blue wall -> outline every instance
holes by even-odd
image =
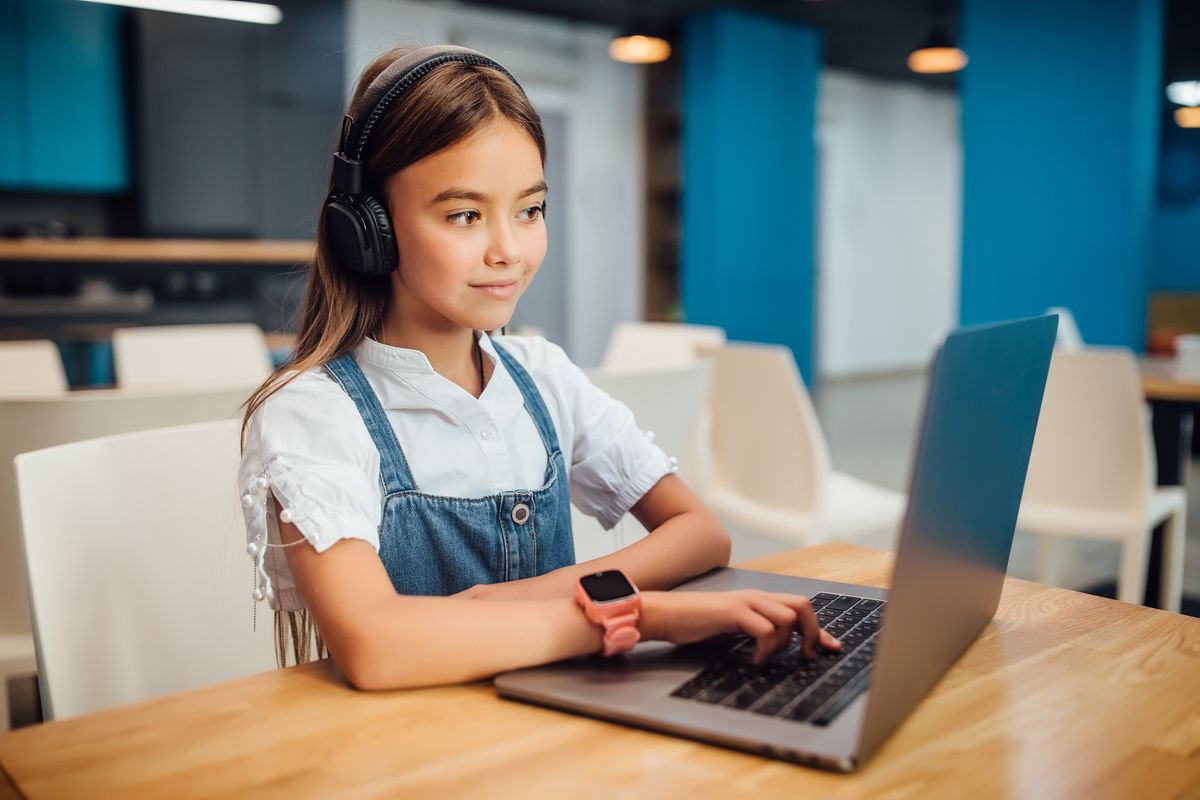
[[[129,184],[124,101],[121,70],[120,8],[66,0],[0,0],[0,188],[26,188],[57,191],[122,192]]]
[[[728,10],[719,10],[694,16],[685,23],[683,65],[683,146],[681,292],[685,321],[722,326],[730,339],[778,343],[791,347],[804,378],[812,382],[814,342],[815,109],[822,43],[817,31],[775,19]]]
[[[1185,207],[1170,207],[1160,209],[1156,222],[1155,268],[1152,289],[1173,292],[1200,292],[1200,201]]]
[[[1162,9],[1159,0],[1093,0],[1087,4],[1044,2],[1040,0],[963,0],[962,40],[971,62],[961,76],[964,160],[963,267],[960,311],[964,324],[1037,314],[1056,304],[1072,309],[1086,342],[1143,347],[1147,293],[1152,261],[1161,69]]]
[[[1162,124],[1162,157],[1159,176],[1159,205],[1155,227],[1155,258],[1151,289],[1166,291],[1200,291],[1200,129],[1180,129],[1168,114]]]

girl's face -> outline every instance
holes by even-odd
[[[510,321],[517,303],[540,266],[548,246],[542,211],[546,188],[539,152],[531,137],[503,117],[452,146],[412,164],[394,175],[388,183],[388,199],[399,255],[399,267],[392,280],[396,309],[406,322],[417,322],[437,330],[461,329],[496,330]]]

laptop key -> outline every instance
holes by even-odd
[[[685,683],[670,694],[673,696],[688,699],[692,698],[704,688],[705,683],[692,680]]]
[[[814,724],[824,726],[833,721],[841,711],[845,709],[850,703],[869,687],[871,668],[869,667],[857,675],[833,700],[828,706],[821,710],[819,715],[810,721]]]
[[[827,604],[826,608],[843,611],[853,606],[860,599],[855,597],[845,596],[839,596]]]
[[[715,704],[719,703],[741,687],[743,681],[736,677],[731,676],[704,690],[695,696],[694,699],[709,703]]]
[[[822,607],[838,597],[834,594],[822,592],[817,594],[810,599],[810,602],[814,608]]]

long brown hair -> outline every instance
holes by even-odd
[[[363,159],[367,190],[386,204],[387,180],[402,169],[461,140],[503,116],[530,135],[545,163],[546,151],[541,119],[521,89],[504,73],[491,67],[450,62],[438,66],[402,94],[389,108],[374,129]],[[296,345],[292,355],[246,400],[242,431],[243,442],[251,416],[267,399],[305,371],[319,367],[356,347],[364,338],[378,333],[391,301],[391,276],[369,276],[354,272],[338,262],[319,215],[314,258],[308,272],[301,309]],[[370,110],[358,108],[365,90],[386,68],[416,48],[403,46],[387,52],[368,65],[360,77],[349,108],[355,117]]]

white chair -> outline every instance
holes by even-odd
[[[37,396],[68,391],[68,384],[60,352],[53,342],[46,340],[16,341],[0,343],[0,397],[7,398],[27,396]]]
[[[625,322],[617,325],[612,332],[601,367],[607,374],[683,367],[698,363],[704,358],[700,351],[721,346],[726,340],[725,331],[721,327],[675,323],[642,322]],[[711,411],[707,402],[701,408],[692,442],[687,447],[678,451],[682,474],[696,493],[702,497],[708,496],[704,481],[709,472],[711,437]]]
[[[630,408],[639,427],[653,436],[653,441],[669,456],[676,457],[690,446],[709,390],[712,371],[710,364],[703,362],[684,367],[629,373],[616,373],[601,369],[588,371],[588,377],[597,386]],[[626,515],[612,531],[605,532],[597,520],[572,507],[572,522],[577,561],[585,561],[605,555],[632,543],[646,535],[645,529],[630,515]]]
[[[1056,348],[1062,348],[1070,350],[1079,350],[1085,346],[1080,330],[1071,311],[1064,307],[1052,307],[1046,310],[1046,314],[1057,314],[1059,317],[1056,341]]]
[[[0,706],[7,703],[6,679],[34,674],[34,647],[28,601],[28,587],[21,544],[13,460],[17,454],[61,444],[123,432],[234,417],[249,392],[244,387],[235,389],[187,390],[103,390],[70,392],[15,399],[0,399],[0,696]],[[3,725],[9,724],[5,713]]]
[[[253,388],[266,379],[272,368],[271,356],[263,331],[254,324],[219,324],[139,327],[118,329],[113,334],[113,353],[117,384],[124,388],[173,386],[192,387],[228,386],[238,384]]]
[[[275,665],[273,616],[259,608],[256,633],[252,629],[252,563],[246,552],[242,513],[235,480],[239,454],[239,419],[124,434],[18,455],[16,467],[24,541],[34,613],[40,688],[46,719],[61,719],[273,669]]]
[[[721,327],[686,324],[646,322],[625,322],[617,325],[612,332],[601,366],[606,372],[644,370],[680,367],[694,364],[701,358],[698,348],[719,346],[725,342],[725,332]]]
[[[1039,534],[1038,580],[1054,582],[1054,537],[1088,538],[1118,542],[1122,549],[1118,580],[1118,600],[1139,604],[1144,592],[1150,531],[1165,521],[1162,584],[1166,610],[1180,610],[1187,494],[1182,486],[1156,487],[1156,464],[1136,360],[1131,352],[1115,348],[1091,348],[1077,351],[1056,350],[1052,360],[1018,520],[1018,528]]]
[[[903,512],[905,496],[833,470],[828,448],[811,402],[789,349],[777,345],[733,343],[712,351],[715,367],[711,397],[713,420],[713,460],[706,499],[715,512],[730,525],[808,545],[829,538],[852,539],[879,532],[894,534]]]

